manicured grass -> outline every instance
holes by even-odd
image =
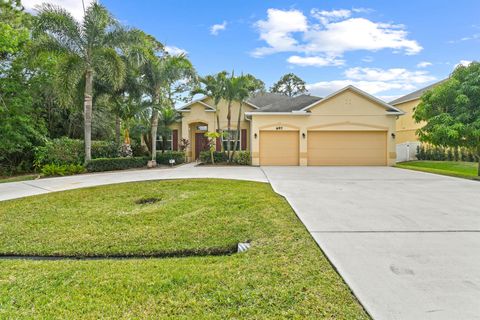
[[[22,175],[10,177],[0,177],[0,183],[14,182],[23,181],[34,180],[38,178],[39,178],[40,175],[38,174],[29,174],[25,175]]]
[[[0,253],[72,254],[85,255],[121,253],[125,254],[225,247],[240,241],[250,240],[253,246],[249,251],[232,255],[155,259],[31,261],[25,260],[0,260],[0,318],[162,318],[199,319],[254,318],[258,319],[289,318],[368,319],[367,315],[309,235],[284,199],[275,194],[268,184],[250,182],[207,179],[201,180],[146,182],[122,184],[56,193],[2,202],[0,208]],[[137,199],[159,197],[162,201],[142,205],[134,204]]]
[[[477,175],[478,165],[477,163],[467,162],[445,161],[429,161],[424,160],[420,161],[412,161],[400,163],[399,162],[396,166],[400,168],[410,169],[415,170],[439,174],[464,178],[475,179],[479,179]]]

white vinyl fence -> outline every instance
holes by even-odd
[[[417,154],[417,147],[420,146],[420,142],[408,142],[404,143],[398,144],[396,146],[397,162],[401,162],[408,161],[417,160],[416,156]]]

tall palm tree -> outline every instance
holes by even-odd
[[[59,64],[59,77],[58,88],[63,99],[66,104],[72,103],[72,94],[78,89],[83,90],[85,161],[91,160],[91,142],[93,95],[93,84],[96,77],[110,84],[115,88],[120,87],[124,80],[126,71],[125,64],[117,52],[120,45],[135,44],[139,42],[135,32],[131,32],[121,27],[104,6],[94,2],[86,11],[82,22],[77,22],[70,13],[61,7],[49,4],[44,4],[39,8],[33,34],[35,42],[34,51],[38,52],[42,51],[59,53],[62,58]]]
[[[219,112],[219,104],[224,95],[225,83],[227,75],[227,71],[223,71],[213,75],[208,75],[199,79],[199,82],[203,85],[203,89],[202,87],[195,88],[192,92],[193,95],[198,94],[202,94],[208,96],[212,98],[215,109],[216,125],[217,126],[216,131],[221,133],[220,121]]]
[[[165,150],[165,143],[167,140],[167,135],[171,134],[171,128],[170,130],[171,125],[175,124],[181,117],[179,112],[174,108],[170,106],[166,106],[159,110],[159,124],[158,128],[160,132],[162,139],[162,154]]]
[[[236,139],[234,142],[233,150],[231,155],[230,162],[234,157],[236,150],[241,146],[238,146],[240,135],[241,130],[240,126],[242,114],[242,110],[246,100],[254,93],[264,89],[264,85],[262,81],[249,74],[244,75],[242,74],[239,78],[239,84],[237,90],[236,99],[239,103],[239,107],[237,120]]]
[[[239,77],[235,77],[233,71],[229,78],[227,78],[225,82],[225,86],[223,95],[223,99],[227,101],[227,158],[230,163],[231,159],[231,144],[232,138],[231,131],[231,115],[232,117],[231,111],[232,103],[237,100],[239,93],[243,85],[243,80]]]
[[[162,57],[153,57],[147,61],[143,68],[144,80],[145,89],[151,99],[152,107],[151,119],[150,123],[151,127],[151,135],[150,137],[152,162],[156,161],[156,144],[159,116],[159,110],[163,107],[173,107],[175,95],[186,90],[186,83],[190,83],[195,77],[195,71],[192,64],[184,54],[174,56],[166,55]]]

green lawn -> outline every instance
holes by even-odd
[[[396,166],[400,168],[410,169],[415,170],[439,174],[464,178],[473,179],[478,179],[477,175],[478,165],[477,163],[467,162],[445,161],[429,161],[423,160],[421,161],[413,161],[398,163]]]
[[[27,260],[0,260],[0,318],[154,318],[201,319],[254,318],[259,319],[286,318],[369,319],[367,315],[317,246],[284,199],[274,193],[268,184],[240,181],[206,179],[145,182],[122,184],[61,192],[2,202],[0,206],[0,253],[57,255],[62,254],[91,255],[203,252],[217,248],[228,248],[240,241],[251,240],[252,247],[248,252],[232,255],[154,259],[33,261]],[[135,204],[136,200],[158,196],[159,202],[148,204]]]

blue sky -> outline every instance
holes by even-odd
[[[201,76],[223,70],[250,73],[261,79],[269,86],[285,73],[293,72],[305,80],[312,94],[323,96],[349,84],[353,84],[370,93],[387,101],[447,77],[457,63],[479,60],[480,46],[480,1],[317,1],[224,1],[150,0],[137,1],[100,0],[121,21],[153,35],[173,51],[186,51]],[[56,0],[78,16],[81,0]],[[24,0],[27,7],[41,1],[34,0]]]

